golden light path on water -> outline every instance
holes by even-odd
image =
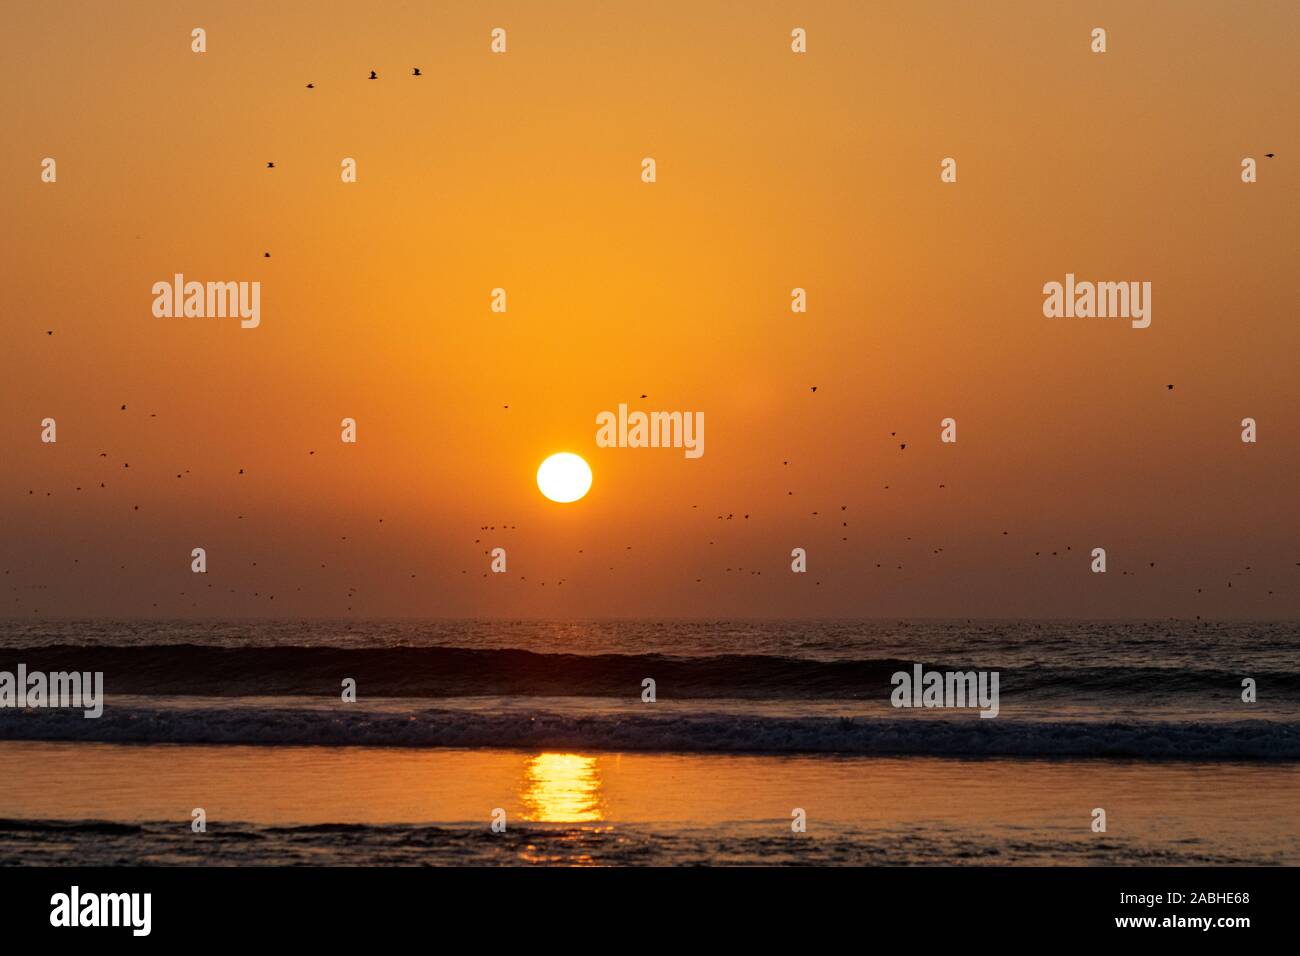
[[[530,759],[525,770],[525,784],[521,797],[526,819],[535,822],[560,823],[593,823],[603,820],[600,775],[595,758],[572,753],[542,753]]]

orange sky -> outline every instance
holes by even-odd
[[[1300,336],[1292,300],[1297,217],[1300,9],[1294,3],[674,3],[312,4],[71,3],[10,9],[0,39],[5,64],[0,318],[5,332],[0,613],[20,617],[74,615],[794,616],[1185,616],[1289,618],[1299,614]],[[151,284],[179,272],[191,279],[262,282],[262,326],[242,331],[235,320],[153,318]],[[595,415],[618,407],[705,412],[706,454],[595,447]],[[1043,317],[1041,287],[1065,277],[1153,283],[1153,323]],[[582,453],[596,473],[591,495],[573,506],[547,503],[533,483],[538,462],[557,449]],[[494,546],[508,549],[510,574],[484,576]],[[1108,574],[1090,574],[1087,553],[1107,547]],[[491,27],[508,29],[508,54],[489,53]],[[959,443],[940,445],[939,421],[957,418]],[[342,417],[358,419],[358,445],[338,441]],[[794,546],[808,548],[809,574],[789,572]],[[207,577],[189,572],[194,546],[208,549]],[[1242,157],[1259,159],[1259,183],[1240,182]],[[792,27],[808,29],[808,54],[789,52]],[[1259,444],[1239,441],[1244,416],[1259,420]],[[1108,29],[1108,53],[1089,52],[1092,27]],[[939,182],[942,157],[958,159],[958,183]],[[340,183],[341,158],[357,158],[359,182]],[[808,314],[788,310],[793,287],[808,289]],[[641,157],[657,158],[658,183],[640,182]],[[58,444],[39,442],[44,417],[58,420]],[[505,316],[487,308],[495,286],[510,296]],[[189,51],[194,26],[207,28],[208,53]],[[39,181],[45,156],[58,160],[58,183]]]

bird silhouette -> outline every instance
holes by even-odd
[[[413,70],[412,75],[416,77],[422,76],[420,68],[416,67]]]
[[[275,163],[273,162],[267,162],[266,167],[267,168],[275,168]]]
[[[306,86],[307,89],[314,89],[314,84],[309,82]]]
[[[1265,154],[1267,158],[1274,158],[1275,154],[1271,152]]]
[[[373,80],[378,79],[377,74],[374,70],[370,71],[368,79]]]
[[[817,390],[817,386],[812,386],[811,389],[811,391],[815,393]]]

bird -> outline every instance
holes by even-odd
[[[1265,154],[1267,158],[1274,158],[1275,154],[1271,152]]]
[[[314,84],[309,82],[306,86],[307,89],[314,89]]]
[[[377,74],[374,70],[370,71],[368,79],[373,80],[378,79]]]
[[[817,386],[812,386],[811,389],[811,391],[815,393],[817,390]]]
[[[48,330],[47,333],[48,336],[52,336],[54,334],[53,330]]]
[[[264,257],[267,258],[271,257],[271,255],[268,250],[268,252],[264,252]]]
[[[1168,390],[1173,390],[1174,386],[1173,384],[1168,384],[1167,387]]]
[[[267,162],[266,167],[267,168],[275,168],[275,163],[273,162]]]
[[[420,68],[416,67],[413,70],[412,75],[416,77],[422,76]]]

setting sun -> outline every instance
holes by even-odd
[[[561,452],[550,456],[542,462],[537,473],[537,484],[543,495],[552,501],[560,503],[568,503],[579,500],[586,495],[592,484],[592,472],[586,461],[576,454]]]

